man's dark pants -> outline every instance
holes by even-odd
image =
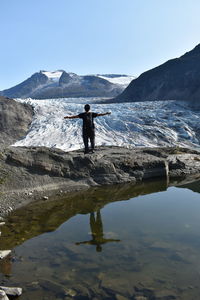
[[[83,140],[85,148],[85,153],[89,152],[89,141],[90,139],[91,149],[92,150],[94,150],[95,144],[95,131],[92,129],[88,130],[83,130]]]

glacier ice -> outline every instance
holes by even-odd
[[[200,112],[190,110],[186,102],[176,101],[155,101],[130,103],[98,104],[97,98],[66,98],[64,99],[48,99],[44,100],[24,99],[16,99],[17,101],[29,103],[34,107],[35,115],[29,131],[25,137],[14,144],[14,146],[46,146],[52,148],[56,147],[65,151],[69,151],[83,148],[82,135],[82,120],[76,119],[70,119],[63,120],[64,116],[77,114],[83,111],[84,104],[90,103],[92,111],[100,113],[108,111],[112,112],[112,115],[101,117],[95,119],[96,131],[96,145],[111,145],[129,147],[136,147],[177,146],[182,146],[199,148],[200,136]]]

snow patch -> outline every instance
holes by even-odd
[[[121,85],[125,87],[129,85],[132,80],[136,78],[137,77],[132,76],[128,76],[112,77],[113,78],[99,75],[97,76],[108,81],[114,84],[116,84]]]
[[[49,79],[55,81],[59,81],[60,78],[63,72],[64,71],[42,71],[42,74],[46,75]]]

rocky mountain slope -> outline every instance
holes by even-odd
[[[172,59],[159,66],[141,74],[137,79],[133,80],[125,90],[118,96],[112,101],[117,102],[130,102],[144,101],[165,100],[183,100],[195,103],[198,103],[200,99],[200,43],[192,50],[188,52],[182,56],[178,58]]]
[[[20,138],[22,138],[26,133],[32,120],[33,115],[33,111],[32,107],[28,104],[23,103],[19,103],[11,99],[6,98],[0,96],[0,148],[4,147],[13,143]]]
[[[43,71],[38,72],[34,74],[29,78],[21,83],[9,89],[4,90],[0,92],[1,95],[13,98],[29,98],[29,97],[37,99],[53,98],[76,97],[112,97],[118,95],[129,84],[133,77],[124,75],[87,75],[80,76],[74,73],[68,73],[62,70],[53,72]]]

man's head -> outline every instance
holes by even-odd
[[[84,106],[85,111],[88,112],[89,112],[90,108],[90,106],[91,105],[87,104]]]

